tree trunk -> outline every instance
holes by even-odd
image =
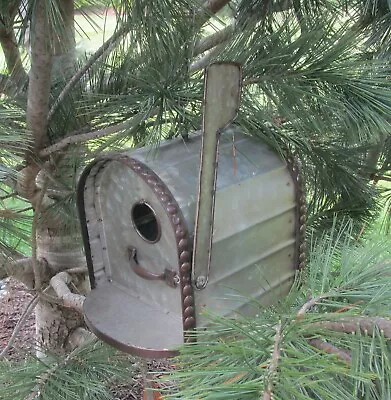
[[[0,30],[0,43],[3,50],[4,55],[7,66],[7,68],[12,80],[12,83],[21,88],[27,81],[27,75],[24,69],[21,58],[16,38],[12,29],[8,29],[3,26]]]
[[[77,328],[84,327],[84,322],[83,317],[79,310],[68,307],[64,307],[52,288],[45,294],[54,299],[58,299],[58,303],[41,300],[36,307],[36,330],[38,342],[46,349],[53,353],[60,354],[70,349],[68,343],[72,334]],[[72,235],[65,235],[61,233],[61,230],[49,228],[46,222],[45,226],[40,227],[37,237],[37,258],[46,260],[50,271],[49,280],[59,272],[71,269],[85,267],[85,256],[83,251],[81,238],[77,233]],[[89,290],[89,282],[86,274],[78,274],[69,285],[73,292],[81,294],[86,294]]]
[[[43,148],[47,143],[47,117],[49,108],[49,104],[51,84],[52,56],[52,52],[50,40],[49,25],[47,19],[47,2],[44,0],[37,0],[33,11],[31,41],[31,67],[29,79],[27,110],[27,125],[32,134],[34,143],[33,150],[34,154],[38,154],[39,150]]]
[[[59,3],[63,18],[62,31],[55,33],[50,31],[51,27],[48,23],[46,6],[48,1],[42,0],[36,0],[33,12],[31,35],[31,67],[29,79],[27,114],[27,123],[33,137],[33,156],[27,155],[27,172],[34,171],[28,182],[30,186],[29,199],[32,203],[39,218],[36,218],[36,230],[33,223],[33,259],[46,261],[47,269],[45,274],[41,276],[42,288],[48,287],[41,296],[36,308],[36,331],[39,344],[52,353],[59,354],[65,352],[73,332],[84,325],[83,318],[80,309],[76,310],[66,306],[64,301],[50,285],[52,278],[61,271],[76,268],[85,267],[85,258],[79,233],[75,232],[65,235],[61,218],[46,215],[45,210],[52,201],[42,191],[50,190],[51,181],[43,170],[37,172],[38,167],[35,160],[41,149],[48,144],[48,116],[50,95],[53,77],[59,72],[64,73],[71,64],[73,65],[75,45],[73,19],[74,15],[73,6],[73,0],[63,0]],[[72,275],[72,279],[63,283],[66,289],[68,284],[73,292],[84,294],[89,290],[86,274],[78,274],[76,278]],[[53,167],[44,162],[46,168],[51,169],[51,174],[55,174]],[[44,212],[46,217],[40,218]],[[53,72],[57,65],[57,71]]]

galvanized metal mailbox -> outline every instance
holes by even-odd
[[[236,128],[230,127],[221,134],[219,149],[219,164],[215,189],[212,241],[213,247],[208,268],[199,276],[192,266],[193,245],[199,184],[201,133],[190,134],[187,141],[181,138],[168,141],[156,148],[148,147],[125,153],[112,154],[99,158],[86,168],[79,182],[79,207],[92,289],[84,304],[86,323],[97,336],[120,349],[144,357],[168,357],[176,354],[176,349],[186,338],[186,332],[208,324],[201,311],[205,308],[220,315],[252,315],[258,311],[257,302],[266,305],[277,301],[289,291],[296,271],[304,262],[303,232],[305,224],[305,201],[302,193],[298,170],[291,157],[284,160],[259,140],[243,134]]]

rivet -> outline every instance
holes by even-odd
[[[184,313],[183,313],[185,317],[192,317],[190,316],[194,315],[194,308],[191,306],[187,307],[184,311]]]
[[[305,252],[306,248],[306,244],[304,243],[302,243],[299,248],[300,252]]]
[[[184,328],[187,329],[193,328],[195,324],[195,318],[193,317],[187,317],[184,322]]]
[[[201,289],[205,287],[207,282],[207,278],[204,276],[201,275],[196,278],[196,284],[197,288]]]
[[[188,246],[188,243],[187,239],[181,239],[178,244],[178,247],[181,249]]]
[[[191,306],[195,303],[194,302],[193,296],[186,296],[183,302],[184,306],[187,307]]]
[[[179,226],[176,230],[175,234],[177,239],[178,239],[182,238],[185,234],[185,231],[180,227]]]
[[[300,208],[300,212],[301,214],[305,214],[307,212],[307,208],[306,205],[302,205]]]
[[[190,272],[191,267],[190,263],[183,263],[181,267],[181,269],[180,267],[182,273],[186,273]]]
[[[149,185],[153,185],[157,184],[157,181],[155,177],[150,177],[147,179],[147,183],[151,184]]]
[[[193,290],[191,285],[185,285],[183,289],[183,294],[184,296],[188,296],[192,294]]]
[[[160,198],[160,200],[162,203],[166,203],[169,199],[170,198],[166,195],[161,195]]]
[[[175,215],[172,217],[172,221],[174,225],[179,225],[181,222],[181,220],[179,216]]]
[[[181,262],[185,262],[189,260],[190,258],[190,253],[188,251],[184,251],[180,254],[179,258]]]
[[[133,166],[135,167],[133,167],[135,171],[140,171],[142,168],[142,166],[137,164],[135,165]]]
[[[299,260],[300,262],[304,262],[304,261],[306,257],[305,253],[301,253],[299,256]]]
[[[170,214],[175,214],[177,211],[177,207],[174,205],[170,205],[166,207],[166,211]]]
[[[155,186],[155,189],[161,192],[165,193],[165,188],[161,183],[157,183]]]
[[[305,262],[301,262],[300,264],[299,262],[298,269],[300,270],[304,268],[305,266]]]
[[[306,229],[306,225],[304,224],[300,226],[299,230],[300,234],[303,234],[304,233]]]
[[[302,215],[299,220],[301,224],[304,224],[306,221],[306,216],[304,215]]]

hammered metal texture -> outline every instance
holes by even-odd
[[[183,318],[184,337],[185,341],[189,340],[185,331],[194,329],[196,325],[194,306],[194,302],[189,303],[193,293],[193,287],[184,286],[190,281],[190,264],[191,258],[190,241],[186,222],[176,201],[170,191],[157,175],[149,168],[138,160],[121,155],[111,158],[127,166],[142,177],[142,178],[154,191],[159,193],[159,199],[163,207],[170,216],[170,221],[175,234],[178,257],[178,265],[179,271]],[[187,297],[187,303],[184,302]]]

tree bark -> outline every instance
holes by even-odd
[[[53,302],[41,299],[36,308],[36,330],[38,342],[45,348],[56,354],[65,353],[68,349],[68,342],[76,329],[85,326],[83,316],[81,312],[82,298],[90,289],[87,275],[84,273],[75,275],[64,271],[71,269],[85,271],[85,258],[81,243],[81,238],[76,235],[62,235],[60,230],[55,230],[51,223],[39,228],[37,240],[38,247],[37,252],[38,259],[47,259],[51,277],[48,282],[52,288],[47,291],[48,298],[53,298]],[[71,302],[76,299],[75,305]]]
[[[12,83],[18,87],[22,87],[27,81],[27,75],[24,69],[21,58],[15,35],[12,29],[8,29],[4,27],[0,27],[0,43],[3,50],[4,55],[7,66],[8,71],[12,80]]]
[[[53,353],[61,354],[65,352],[68,340],[74,330],[85,325],[80,310],[80,300],[76,309],[66,307],[71,290],[81,295],[89,290],[87,277],[84,273],[76,279],[65,273],[67,280],[59,280],[64,274],[53,280],[53,285],[57,290],[70,288],[65,297],[58,297],[50,282],[59,272],[74,268],[85,267],[85,259],[82,247],[81,240],[77,240],[77,232],[64,236],[61,218],[53,217],[37,218],[37,228],[33,238],[34,249],[33,254],[36,258],[36,265],[41,260],[46,260],[47,266],[47,272],[42,278],[42,287],[49,287],[43,292],[39,290],[40,296],[39,301],[36,307],[36,331],[38,342],[46,349]],[[60,31],[52,32],[53,27],[49,23],[48,19],[47,0],[36,0],[31,23],[31,67],[29,79],[27,111],[27,125],[33,137],[33,154],[27,154],[28,172],[35,165],[40,152],[48,143],[48,113],[53,76],[61,78],[68,72],[68,68],[73,68],[75,46],[74,27],[74,0],[62,0],[59,4],[62,17],[62,26]],[[35,197],[28,200],[33,201],[39,193],[46,190],[45,184],[40,186],[37,182],[37,172],[34,168],[34,178],[29,180],[29,184],[25,192]],[[44,212],[47,205],[43,202],[36,212]]]
[[[39,151],[47,144],[47,130],[48,126],[47,119],[51,86],[52,52],[50,40],[49,25],[47,19],[47,9],[46,11],[47,2],[43,0],[37,0],[33,11],[31,41],[31,67],[29,79],[27,110],[27,125],[33,137],[33,152],[37,155]]]

